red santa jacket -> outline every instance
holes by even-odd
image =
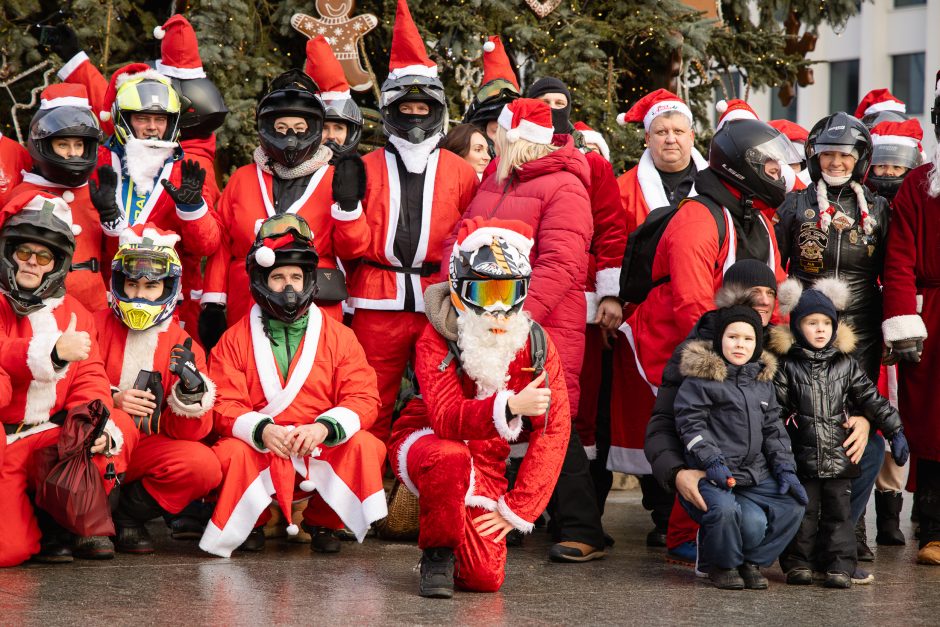
[[[529,384],[533,378],[528,341],[509,367],[507,384],[503,390],[484,398],[477,398],[477,386],[471,378],[458,374],[454,360],[444,370],[440,367],[448,353],[447,343],[434,327],[429,324],[416,345],[416,371],[423,398],[411,401],[394,426],[390,444],[391,457],[401,480],[413,493],[418,494],[407,469],[407,455],[412,444],[423,435],[433,433],[443,439],[466,441],[472,460],[470,488],[465,499],[467,505],[496,510],[520,531],[531,532],[534,521],[544,510],[553,491],[564,459],[571,427],[569,406],[561,361],[551,339],[547,341],[546,382],[552,392],[548,416],[531,417],[532,430],[527,451],[514,487],[507,491],[505,464],[510,452],[510,444],[522,430],[521,417],[507,418],[506,410],[509,397]]]
[[[12,198],[14,190],[22,180],[22,172],[31,170],[32,162],[27,150],[16,141],[0,134],[0,208]]]
[[[327,415],[341,425],[345,435],[343,442],[360,430],[372,425],[377,416],[379,401],[375,375],[352,331],[313,306],[310,310],[306,333],[291,363],[286,381],[281,375],[262,325],[260,308],[255,305],[250,312],[226,331],[210,355],[209,373],[217,386],[214,430],[221,435],[237,437],[259,451],[252,436],[259,423],[269,418],[279,425],[313,424],[319,416]]]
[[[585,154],[590,170],[591,177],[588,192],[590,197],[593,222],[593,235],[590,250],[587,281],[585,287],[587,306],[587,322],[591,323],[595,319],[597,306],[602,298],[619,295],[620,273],[628,234],[626,217],[611,164],[598,153],[590,151]]]
[[[736,238],[730,214],[725,210],[726,236],[720,248],[716,220],[706,206],[691,199],[669,222],[658,245],[652,267],[652,280],[668,276],[670,280],[653,288],[645,301],[638,306],[628,321],[630,341],[641,369],[641,375],[653,387],[658,388],[662,380],[662,371],[677,345],[685,339],[703,313],[714,308],[714,294],[721,285],[724,272],[736,261]],[[773,258],[766,261],[774,270],[779,283],[787,278],[781,267],[780,254],[772,225],[762,214],[760,219],[768,232]]]
[[[161,410],[160,433],[172,438],[198,441],[208,435],[212,428],[212,409],[215,399],[215,385],[208,376],[204,352],[198,345],[191,346],[195,356],[195,365],[203,376],[206,392],[199,404],[187,404],[178,397],[178,377],[169,371],[171,351],[175,345],[184,343],[190,336],[171,318],[158,325],[142,331],[131,331],[110,310],[98,312],[93,316],[99,345],[103,347],[104,365],[112,390],[126,390],[132,388],[140,371],[147,370],[159,372],[162,378],[165,399]]]
[[[440,264],[443,240],[449,235],[471,201],[478,184],[476,173],[462,158],[443,148],[432,152],[428,160],[425,178],[426,183],[421,216],[420,241],[413,265],[419,268],[423,263]],[[367,223],[372,236],[368,249],[362,258],[382,265],[401,266],[393,251],[399,218],[401,197],[398,169],[395,155],[382,148],[363,157],[367,176],[366,196],[362,203]],[[350,275],[348,304],[355,308],[395,311],[402,311],[405,304],[405,281],[411,281],[415,300],[415,311],[424,311],[423,292],[436,280],[436,276],[421,277],[415,274],[398,273],[362,263]],[[433,184],[432,190],[428,190],[428,182]]]
[[[45,192],[62,197],[72,209],[73,222],[81,227],[81,231],[75,237],[75,248],[72,264],[89,264],[95,259],[99,268],[95,271],[89,268],[68,272],[65,282],[67,293],[78,300],[90,312],[108,309],[107,293],[109,288],[104,279],[103,269],[110,266],[111,260],[105,249],[104,238],[98,214],[91,202],[87,183],[75,188],[70,188],[54,183],[35,173],[26,173],[23,182],[15,189],[16,193],[23,191]]]
[[[253,303],[249,289],[249,282],[244,261],[255,239],[258,228],[264,220],[276,214],[273,202],[273,177],[254,163],[239,168],[230,179],[218,206],[218,214],[222,229],[222,236],[219,251],[208,260],[205,287],[201,303],[227,303],[227,320],[232,324],[247,314]],[[342,211],[332,198],[333,166],[323,166],[312,175],[304,194],[285,211],[305,218],[314,234],[320,268],[337,268],[337,258],[354,259],[364,254],[368,249],[370,238],[369,228],[361,207],[351,212]],[[323,308],[338,320],[343,319],[339,303]]]

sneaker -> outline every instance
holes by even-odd
[[[852,583],[859,585],[867,585],[873,583],[875,579],[874,575],[856,566],[856,567],[851,576]]]
[[[789,585],[812,585],[813,581],[813,573],[809,568],[803,567],[796,567],[786,573],[786,583]]]
[[[827,572],[823,585],[827,588],[845,589],[850,588],[852,584],[852,580],[849,574],[842,572]]]
[[[265,546],[265,540],[264,527],[260,526],[253,529],[245,540],[236,550],[251,552],[259,552],[263,550]]]
[[[667,550],[666,562],[689,566],[694,566],[697,556],[697,547],[695,541],[687,541],[677,546]]]
[[[447,599],[452,598],[454,593],[454,580],[455,558],[453,550],[447,547],[424,549],[420,564],[419,595],[423,597]]]
[[[550,561],[560,563],[574,563],[585,562],[605,558],[607,553],[602,548],[594,547],[584,543],[569,541],[554,544],[549,551],[549,557]]]
[[[92,536],[90,537],[76,537],[72,549],[74,557],[87,560],[104,560],[113,559],[115,555],[114,546],[108,537],[100,536]]]
[[[738,572],[744,581],[745,587],[747,589],[760,590],[767,589],[769,584],[767,579],[762,574],[758,565],[750,562],[746,562],[738,567]]]
[[[709,578],[714,585],[719,589],[732,590],[743,590],[745,587],[745,581],[739,573],[737,569],[712,568],[709,574]]]

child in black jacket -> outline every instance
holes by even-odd
[[[781,325],[772,330],[770,346],[782,359],[775,377],[778,400],[782,408],[797,464],[798,475],[809,495],[805,516],[797,534],[780,559],[788,585],[809,585],[813,582],[812,569],[814,565],[825,569],[825,587],[850,588],[857,561],[854,525],[850,515],[851,479],[859,475],[859,466],[851,462],[842,445],[848,434],[845,423],[850,413],[862,413],[890,441],[894,459],[901,466],[907,461],[909,450],[897,412],[879,392],[851,354],[855,348],[854,334],[848,324],[839,324],[838,311],[844,308],[848,291],[837,279],[823,279],[804,292],[793,279],[781,285],[781,311],[797,302],[790,316],[789,330]]]
[[[687,453],[687,464],[707,472],[698,487],[708,509],[704,512],[680,497],[681,504],[700,525],[699,548],[702,560],[710,564],[709,577],[721,589],[765,589],[768,584],[758,567],[773,564],[795,533],[802,517],[806,496],[796,476],[789,439],[781,421],[772,381],[777,363],[772,355],[762,352],[763,332],[760,316],[750,307],[740,305],[718,310],[713,342],[691,341],[683,351],[679,369],[686,378],[678,389],[675,402],[676,426]]]

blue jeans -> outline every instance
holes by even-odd
[[[699,483],[699,490],[708,508],[708,512],[703,512],[680,496],[680,501],[692,519],[700,525],[699,546],[700,561],[716,567],[726,569],[735,568],[747,561],[763,566],[770,566],[783,551],[799,528],[805,509],[788,494],[779,495],[777,482],[771,479],[755,486],[739,487],[731,491],[718,487],[703,478]]]
[[[884,460],[884,455],[886,448],[885,439],[872,429],[867,445],[859,464],[861,472],[860,476],[852,480],[851,485],[852,493],[850,514],[853,525],[857,522],[865,510]]]

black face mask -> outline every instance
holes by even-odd
[[[553,108],[551,112],[554,131],[555,134],[571,134],[572,126],[570,122],[570,105],[560,109]]]

